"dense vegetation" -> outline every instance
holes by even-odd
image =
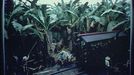
[[[23,50],[24,49],[28,51],[29,52],[24,53],[25,57],[24,59],[29,60],[31,52],[35,50],[34,49],[35,45],[43,45],[39,48],[39,46],[36,48],[41,50],[45,50],[44,52],[44,56],[46,59],[46,56],[54,57],[54,53],[57,53],[63,49],[66,49],[72,52],[73,36],[76,33],[81,33],[100,32],[107,32],[115,30],[124,31],[125,31],[129,30],[130,24],[130,4],[126,2],[125,1],[125,0],[120,1],[116,0],[114,3],[112,0],[102,0],[102,2],[93,5],[89,5],[87,1],[85,4],[80,4],[79,0],[71,0],[67,3],[64,2],[64,0],[61,0],[61,2],[57,4],[51,5],[38,5],[36,4],[38,0],[34,0],[32,1],[28,0],[24,3],[23,0],[19,0],[19,2],[17,5],[14,1],[12,10],[8,12],[5,16],[6,17],[5,24],[6,24],[5,29],[5,33],[6,37],[4,37],[8,40],[10,40],[9,45],[13,43],[14,43],[16,37],[20,41],[16,43],[21,45],[17,49]],[[31,40],[30,43],[27,42],[27,38]],[[57,49],[56,52],[55,52],[55,48]],[[27,45],[25,44],[31,44],[29,45],[25,46]],[[29,3],[29,5],[26,4]],[[13,47],[8,47],[11,48]],[[20,52],[22,51],[17,51]]]

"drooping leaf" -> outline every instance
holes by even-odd
[[[61,5],[64,10],[65,10],[65,4],[64,0],[61,0]]]
[[[114,26],[119,22],[116,21],[112,21],[108,24],[107,28],[107,32],[108,32],[112,31]]]
[[[16,21],[12,21],[12,24],[16,31],[22,32],[21,31],[23,27],[22,24],[21,24]]]
[[[124,14],[123,12],[117,10],[111,9],[109,9],[105,11],[100,15],[102,16],[106,14],[109,14],[111,11],[113,13]]]
[[[93,15],[94,16],[89,16],[89,18],[90,18],[96,21],[96,22],[100,22],[100,17]]]
[[[73,5],[74,3],[74,5],[80,1],[81,0],[74,0]]]
[[[67,12],[76,17],[78,17],[77,14],[76,14],[70,10],[64,10]]]
[[[41,21],[41,22],[45,23],[43,14],[41,10],[39,8],[37,11],[38,15],[37,13],[38,16]]]
[[[39,18],[40,17],[36,17],[38,16],[32,13],[27,14],[30,16],[39,23],[40,23],[41,27],[42,25],[46,30],[46,28],[42,22]]]
[[[17,13],[21,13],[24,9],[24,8],[20,6],[18,7],[17,8],[13,10],[12,15],[12,16],[16,14]]]
[[[108,21],[107,20],[105,17],[100,17],[100,22],[98,22],[102,25],[106,25]]]
[[[50,24],[51,24],[57,21],[58,20],[57,15],[53,14],[51,14],[50,17]]]
[[[25,16],[26,16],[30,13],[34,11],[36,9],[30,9],[26,11],[24,15]]]
[[[112,27],[112,31],[113,30],[119,27],[123,27],[124,23],[128,22],[128,20],[123,20],[125,21],[122,21],[118,23],[114,26]]]
[[[29,25],[25,25],[22,29],[24,31],[27,29],[32,27],[34,25],[30,24]]]

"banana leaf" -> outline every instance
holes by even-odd
[[[110,15],[110,13],[114,13],[123,14],[125,15],[126,14],[122,12],[117,10],[111,9],[109,9],[105,11],[100,15],[102,16],[108,14]]]

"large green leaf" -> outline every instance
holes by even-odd
[[[67,12],[71,14],[73,16],[78,17],[77,14],[70,10],[65,10],[65,12]]]
[[[44,24],[39,18],[38,15],[32,13],[28,13],[29,14],[26,16],[30,16],[39,23],[40,23],[40,25],[44,27],[46,29],[47,29]]]
[[[38,9],[36,11],[39,18],[44,25],[45,21],[43,20],[45,20],[43,15],[42,10]]]
[[[89,18],[90,18],[96,21],[96,22],[100,22],[101,18],[100,20],[100,17],[93,15],[94,16],[89,16]]]
[[[22,32],[21,31],[23,27],[22,24],[21,24],[16,21],[12,21],[12,24],[16,31]]]
[[[107,21],[105,17],[100,17],[93,15],[94,16],[89,16],[89,18],[94,20],[96,22],[101,23],[99,24],[104,25],[108,22]]]
[[[13,18],[15,17],[13,16],[19,13],[23,13],[24,8],[19,5],[16,5],[13,10],[12,13],[11,13],[9,18],[7,22],[7,25],[9,25],[12,19]]]
[[[25,9],[23,7],[19,6],[13,10],[12,15],[12,16],[18,13],[20,13]]]
[[[125,14],[123,12],[116,10],[112,9],[109,9],[105,11],[100,15],[102,16],[106,14],[107,14],[111,15],[109,13],[113,12],[112,13]]]
[[[77,4],[80,0],[74,0],[73,4],[72,2],[73,5]]]
[[[55,23],[58,19],[56,14],[50,14],[50,24]]]
[[[100,22],[98,22],[102,25],[106,25],[108,21],[105,17],[100,17]]]
[[[25,25],[22,29],[24,31],[32,27],[34,25],[30,24],[29,25]]]
[[[30,9],[26,11],[24,15],[24,16],[28,16],[30,12],[31,13],[35,13],[34,12],[35,9]]]
[[[76,13],[70,10],[66,10],[67,14],[68,12],[67,18],[69,22],[68,25],[71,25],[71,27],[74,27],[75,23],[78,21],[78,17]]]
[[[123,20],[125,21],[122,21],[118,23],[114,26],[112,27],[112,31],[113,30],[119,27],[123,27],[126,22],[128,22],[128,20]]]
[[[61,5],[63,10],[65,10],[65,4],[64,0],[61,0]]]
[[[12,24],[16,31],[20,31],[18,32],[24,31],[32,27],[34,25],[31,24],[23,26],[23,25],[14,20],[13,22],[12,20]]]
[[[113,21],[109,22],[109,23],[107,27],[107,31],[109,32],[112,31],[114,26],[119,22],[116,21]]]

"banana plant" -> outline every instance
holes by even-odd
[[[57,26],[61,27],[63,31],[61,34],[62,36],[62,34],[64,35],[60,38],[64,39],[63,42],[63,43],[67,43],[71,41],[72,40],[67,41],[67,40],[68,39],[71,37],[66,35],[71,35],[69,34],[73,33],[73,28],[77,25],[78,21],[78,17],[79,18],[77,14],[78,8],[78,4],[79,0],[73,0],[75,1],[71,0],[68,2],[70,3],[65,3],[64,0],[61,0],[61,3],[55,4],[55,6],[53,6],[51,12],[49,13],[54,14],[57,16],[57,17],[59,21],[59,24]],[[65,38],[66,38],[67,38],[66,40]]]
[[[23,2],[22,0],[17,1],[19,2],[17,4],[15,0],[13,1],[14,5],[13,3],[13,10],[9,13],[11,14],[6,14],[5,17],[6,18],[5,23],[6,24],[5,28],[7,29],[12,25],[15,30],[20,32],[21,33],[32,27],[32,24],[27,24],[27,22],[24,22],[25,17],[24,19],[24,13],[29,10],[32,5],[31,3],[31,6],[29,5],[30,6],[26,5],[27,4],[25,3],[29,1]],[[30,2],[34,2],[34,5],[37,1],[38,0],[34,0]]]
[[[7,20],[6,25],[10,26],[9,25],[11,24],[16,31],[20,33],[21,36],[24,32],[24,35],[30,34],[30,35],[32,34],[33,36],[33,34],[38,36],[43,42],[45,38],[46,39],[48,44],[48,50],[50,49],[49,46],[51,44],[51,40],[53,40],[49,38],[51,38],[51,32],[50,30],[57,24],[55,24],[57,20],[58,19],[54,16],[52,15],[54,14],[49,14],[47,9],[46,5],[38,6],[33,6],[35,7],[29,6],[27,7],[25,4],[25,3],[20,2],[23,4],[20,4],[14,5],[14,9],[11,13],[8,20],[8,17]],[[38,0],[34,0],[36,1]]]
[[[101,15],[102,16],[106,18],[107,19],[108,19],[107,25],[105,26],[107,26],[107,30],[105,31],[112,31],[117,29],[120,30],[124,30],[129,28],[130,24],[129,25],[130,21],[130,15],[129,17],[130,13],[127,13],[131,11],[127,9],[130,7],[128,3],[123,1],[117,2],[119,1],[114,1],[116,2],[112,4],[111,7],[110,7],[104,11]],[[109,4],[111,3],[106,3]],[[113,0],[109,0],[111,1]],[[126,25],[127,23],[127,27]]]
[[[17,4],[13,4],[13,8],[11,12],[7,12],[6,10],[5,17],[5,30],[4,28],[5,32],[5,35],[8,40],[8,36],[10,38],[8,34],[10,33],[7,31],[10,27],[12,27],[16,30],[20,32],[20,30],[22,31],[26,31],[22,29],[23,28],[19,29],[20,28],[19,25],[21,25],[21,26],[25,28],[25,26],[21,24],[17,25],[19,24],[14,24],[16,23],[12,24],[13,21],[17,20],[23,21],[22,20],[22,14],[24,14],[24,13],[27,9],[27,7],[23,6],[22,6],[19,4],[15,5]],[[27,26],[26,29],[28,28]],[[18,29],[17,27],[18,27],[19,27]],[[7,15],[7,13],[8,13],[8,14]],[[18,21],[16,21],[16,22],[17,22]]]
[[[88,6],[86,5],[87,3],[84,4],[84,7],[80,9],[85,9],[85,10],[83,10],[84,12],[81,13],[81,18],[80,19],[82,20],[80,22],[83,22],[84,23],[85,22],[86,23],[86,26],[83,27],[84,28],[84,32],[89,32],[90,31],[90,29],[95,23],[98,22],[102,24],[104,23],[104,21],[103,18],[100,17],[100,16],[97,15],[102,11],[98,12],[99,10],[102,10],[103,4],[99,4],[96,6],[96,5],[91,5],[91,6]],[[85,19],[86,21],[84,21]],[[80,6],[81,7],[81,6]],[[87,8],[86,7],[87,7]],[[86,9],[85,9],[86,8]]]
[[[78,17],[77,12],[78,8],[77,3],[80,1],[78,0],[74,0],[76,1],[69,0],[71,1],[67,4],[65,4],[64,0],[61,0],[61,5],[56,5],[57,8],[58,6],[61,10],[62,15],[56,15],[59,16],[57,17],[62,16],[61,20],[62,18],[61,23],[61,25],[66,26],[70,26],[71,28],[75,26],[78,20]],[[63,21],[63,22],[62,23],[62,21]]]
[[[43,42],[45,38],[47,42],[48,53],[50,53],[49,50],[50,50],[50,46],[52,42],[52,38],[51,29],[57,25],[56,22],[57,24],[58,20],[57,17],[53,14],[49,14],[48,12],[50,11],[48,10],[46,5],[42,5],[39,7],[31,9],[25,13],[25,15],[29,20],[32,19],[33,23],[35,28],[31,28],[31,29],[35,34],[36,32],[36,36],[37,34]]]
[[[89,16],[89,19],[93,19],[91,21],[93,20],[95,25],[95,23],[98,23],[97,31],[104,31],[102,32],[107,31],[112,31],[116,29],[120,29],[122,30],[128,29],[129,25],[130,25],[129,23],[130,19],[129,21],[130,17],[130,10],[128,9],[130,6],[127,2],[121,1],[120,2],[117,0],[114,2],[112,1],[114,0],[103,0],[101,4],[96,8],[98,8],[96,12],[95,10],[95,13]],[[91,24],[93,23],[91,22],[90,22]],[[123,29],[122,28],[123,26]]]

